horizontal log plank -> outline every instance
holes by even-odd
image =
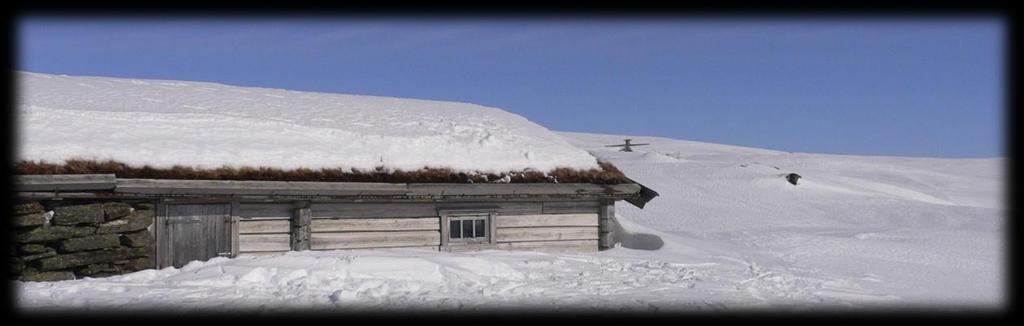
[[[116,179],[114,174],[83,174],[79,175],[15,175],[14,179],[17,191],[72,191],[95,190],[113,190],[116,185]]]
[[[239,234],[255,234],[278,233],[286,234],[290,232],[290,220],[262,220],[258,219],[252,220],[241,219],[239,222]]]
[[[436,205],[432,203],[412,203],[408,204],[382,203],[370,203],[366,204],[356,203],[313,203],[311,207],[314,220],[321,218],[358,218],[381,217],[413,217],[436,216]]]
[[[292,216],[294,208],[292,202],[287,202],[285,203],[241,203],[239,206],[239,210],[238,215],[243,218],[277,218],[288,219]]]
[[[600,205],[598,201],[571,201],[567,202],[542,202],[542,214],[559,214],[582,213],[597,213]]]
[[[314,219],[311,225],[313,232],[336,232],[359,231],[398,231],[429,230],[436,231],[440,229],[439,218],[435,217],[426,217],[422,218],[358,218],[336,219]]]
[[[567,240],[565,241],[544,241],[522,242],[517,242],[497,243],[498,249],[507,250],[523,250],[549,252],[594,252],[598,251],[598,240]]]
[[[403,195],[408,192],[404,184],[374,183],[346,182],[310,182],[288,181],[245,181],[223,180],[181,180],[159,179],[117,179],[116,192],[127,193],[154,194],[221,194],[244,195],[318,195],[341,196],[376,195]]]
[[[514,215],[541,214],[541,202],[503,202],[499,203],[487,202],[479,203],[312,203],[313,219],[326,218],[369,218],[373,217],[390,218],[424,217],[429,216],[438,216],[438,210],[465,209],[492,207],[498,207],[499,214]]]
[[[450,203],[438,204],[437,206],[439,210],[448,210],[471,209],[489,206],[494,206],[498,207],[497,212],[500,215],[517,215],[540,214],[542,208],[540,202],[502,202],[498,203]]]
[[[199,180],[143,179],[116,179],[115,192],[147,194],[220,194],[245,195],[312,195],[345,196],[478,196],[505,195],[554,195],[597,196],[618,194],[637,194],[641,189],[639,185],[633,184],[599,185],[597,184],[577,183],[553,184],[549,183],[497,184],[451,184],[447,183],[419,184],[389,183],[333,182],[267,181]]]
[[[404,249],[413,249],[433,251],[439,251],[439,246],[435,245],[430,246],[403,246],[387,247],[369,248],[371,247],[365,248],[358,248],[336,249],[310,249],[313,250],[319,251],[330,250],[381,250]]]
[[[243,253],[248,252],[279,251],[288,251],[291,249],[290,242],[290,234],[239,234],[239,252]]]
[[[614,192],[635,193],[640,191],[640,187],[633,184],[609,185],[603,185],[584,183],[564,183],[560,184],[546,183],[519,183],[515,184],[408,184],[409,194],[414,195],[472,196],[479,195],[599,195]]]
[[[526,215],[500,215],[496,216],[496,228],[521,227],[542,227],[565,226],[598,226],[598,215],[596,214],[548,214]]]
[[[240,252],[238,256],[240,257],[249,256],[253,256],[262,257],[280,255],[281,255],[287,252],[285,251],[268,251],[264,252]]]
[[[595,225],[594,227],[537,227],[515,228],[498,228],[495,235],[497,242],[536,241],[571,240],[598,240],[598,229]]]
[[[440,248],[439,247],[440,251],[447,252],[459,253],[466,252],[475,252],[483,250],[495,250],[500,249],[497,244],[483,243],[470,243],[466,244],[460,243],[449,243],[448,246]]]
[[[426,246],[440,246],[440,232],[436,231],[400,231],[398,232],[352,232],[330,233],[313,233],[311,236],[311,249],[318,250],[391,247]]]
[[[540,201],[555,200],[614,199],[638,200],[640,195],[647,194],[640,204],[658,195],[651,190],[634,183],[607,185],[580,183],[553,184],[549,183],[497,184],[430,183],[426,184],[345,182],[329,182],[224,180],[132,179],[117,178],[112,174],[96,175],[68,175],[15,175],[15,186],[20,196],[37,197],[55,196],[57,192],[61,192],[61,197],[76,198],[126,198],[171,196],[175,199],[204,198],[230,198],[254,201],[271,199],[278,200],[385,200],[432,201],[453,199],[462,201],[521,200],[527,199]],[[111,192],[99,194],[93,191]],[[562,213],[572,213],[576,211],[562,211]]]

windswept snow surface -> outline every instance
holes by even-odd
[[[367,170],[379,167],[408,170],[445,167],[464,172],[500,173],[530,169],[546,172],[559,167],[582,169],[598,168],[596,160],[584,151],[570,145],[549,130],[522,117],[499,109],[464,103],[293,91],[277,89],[230,86],[216,83],[71,76],[19,72],[18,131],[19,144],[17,158],[57,163],[74,158],[120,161],[131,165],[165,167],[177,164],[202,168],[261,166],[289,169],[300,168],[354,168]]]
[[[629,177],[661,193],[642,210],[628,205],[618,205],[617,217],[627,230],[648,232],[663,239],[665,246],[654,253],[664,254],[697,252],[705,257],[735,260],[750,267],[752,279],[740,281],[764,284],[746,287],[754,296],[802,297],[846,301],[885,301],[887,307],[936,306],[951,308],[1000,308],[1004,303],[1004,254],[1004,159],[949,159],[832,155],[784,152],[652,137],[562,133],[566,138],[600,158],[610,160]],[[634,153],[620,152],[602,145],[620,143],[624,137],[652,145],[636,148]],[[795,172],[802,177],[794,187],[783,176]]]
[[[453,253],[409,249],[297,252],[265,257],[218,258],[177,269],[150,270],[114,277],[56,282],[19,282],[18,306],[31,313],[57,309],[120,311],[139,309],[166,311],[287,311],[293,309],[323,309],[328,311],[397,310],[490,310],[499,309],[626,311],[630,312],[879,309],[926,309],[930,311],[1004,308],[1003,159],[942,159],[801,154],[651,137],[562,133],[570,142],[614,163],[630,177],[661,193],[641,211],[621,201],[615,208],[623,247],[592,254],[492,251]],[[621,142],[624,137],[651,144],[626,153],[602,146]],[[797,186],[790,185],[782,175],[795,172],[802,176]]]

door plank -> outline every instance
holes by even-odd
[[[231,218],[231,203],[220,203],[186,204],[166,204],[166,210],[165,237],[167,241],[167,250],[170,254],[170,264],[175,267],[180,267],[194,260],[205,261],[231,250],[231,236],[228,231]]]

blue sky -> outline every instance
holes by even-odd
[[[687,18],[613,19],[608,18],[522,19],[511,17],[441,18],[234,18],[28,17],[18,20],[18,69],[44,73],[206,81],[245,86],[470,102],[508,110],[554,130],[656,136],[799,152],[936,157],[1005,157],[1003,22],[996,18],[923,19],[915,17],[882,19]]]

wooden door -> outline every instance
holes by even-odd
[[[194,260],[204,261],[220,256],[229,256],[231,251],[231,236],[230,232],[231,212],[231,205],[226,203],[204,203],[202,204],[166,204],[163,209],[161,230],[159,235],[158,244],[160,267],[181,267]]]

